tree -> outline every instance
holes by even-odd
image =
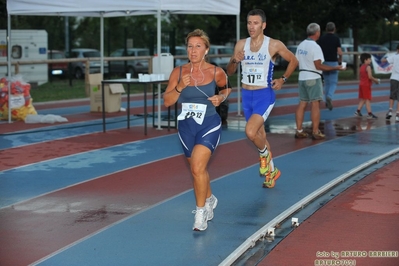
[[[245,0],[241,2],[240,25],[240,36],[247,37],[246,19],[247,13],[254,8],[259,8],[265,11],[267,18],[267,27],[264,33],[285,43],[302,41],[305,37],[306,27],[310,22],[316,22],[324,29],[327,22],[334,21],[337,27],[338,36],[347,36],[348,28],[352,30],[355,48],[361,42],[370,41],[370,35],[375,43],[381,43],[399,34],[393,30],[393,22],[398,21],[398,12],[399,0],[380,0],[377,5],[375,0],[269,0],[262,1],[253,0]],[[207,32],[213,44],[235,43],[235,16],[219,15],[178,15],[164,12],[162,22],[162,44],[170,44],[183,45],[187,33],[197,28],[201,28]],[[106,53],[114,49],[124,47],[127,39],[133,39],[133,47],[145,47],[152,48],[156,43],[156,17],[152,15],[140,16],[108,18],[104,19],[105,29],[105,49]],[[39,28],[47,30],[49,34],[50,46],[59,49],[64,48],[64,17],[12,16],[12,29],[30,29]],[[71,46],[99,48],[100,32],[100,18],[79,18],[69,17],[70,28]],[[6,28],[7,24],[6,17],[6,0],[0,0],[0,11],[3,15],[0,23],[2,28]],[[387,23],[391,23],[389,27],[381,27]]]

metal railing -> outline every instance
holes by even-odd
[[[36,60],[12,60],[11,63],[12,67],[14,67],[14,73],[16,74],[20,73],[20,65],[45,64],[66,63],[81,62],[85,64],[85,75],[90,74],[90,62],[97,61],[101,61],[100,56],[95,58],[72,58],[58,59]],[[152,60],[153,56],[127,56],[123,57],[103,57],[104,62],[121,61],[144,60],[148,60],[148,73],[151,73],[153,68],[152,64]],[[345,52],[344,55],[358,55],[354,57],[353,66],[355,72],[357,74],[360,63],[360,54],[364,52]],[[222,54],[218,55],[208,55],[209,58],[224,57],[230,57],[230,54]],[[363,51],[372,54],[386,54],[386,52],[378,51]],[[173,59],[189,59],[184,55],[176,55]],[[0,62],[0,66],[7,66],[7,62]]]

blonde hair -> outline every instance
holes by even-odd
[[[186,38],[186,47],[188,43],[190,38],[193,37],[199,37],[203,40],[206,47],[207,48],[211,47],[210,46],[210,41],[208,36],[203,30],[199,29],[195,29],[195,30],[189,33]]]

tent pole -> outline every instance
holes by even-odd
[[[241,87],[240,83],[241,71],[239,65],[237,68],[237,116],[241,116]],[[240,14],[236,15],[236,29],[237,41],[240,40]]]
[[[157,11],[157,55],[158,59],[157,62],[159,65],[157,69],[161,70],[161,11],[159,8]],[[161,84],[158,84],[158,91],[157,89],[158,95],[158,114],[157,118],[158,122],[157,130],[162,130],[161,125]]]
[[[101,72],[103,75],[104,77],[104,14],[105,13],[101,12],[100,21],[100,29],[101,27],[100,34],[100,42],[101,60]]]
[[[11,18],[9,14],[7,16],[7,34],[8,32],[7,41],[7,54],[8,80],[8,123],[11,123],[11,82],[10,84],[11,78],[11,71],[12,73],[11,64]]]

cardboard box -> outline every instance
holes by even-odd
[[[105,112],[111,113],[112,112],[116,112],[120,111],[121,105],[121,94],[125,92],[124,88],[122,84],[105,84],[104,87]],[[91,74],[88,78],[88,84],[87,88],[89,88],[90,98],[90,112],[102,112],[102,93],[101,88],[102,74]]]
[[[93,74],[85,75],[85,88],[86,96],[90,97],[91,96],[91,92],[94,88],[95,91],[98,87],[98,85],[101,91],[101,82],[103,79],[103,75],[100,73],[96,73],[98,74]]]

